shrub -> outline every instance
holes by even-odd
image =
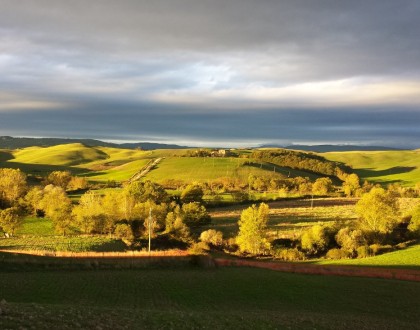
[[[329,242],[328,228],[320,225],[315,225],[302,234],[301,239],[301,245],[302,249],[313,255],[319,254],[326,250],[328,246]]]
[[[356,253],[356,249],[360,246],[366,245],[366,241],[364,237],[363,232],[360,230],[351,230],[347,227],[343,227],[345,228],[340,229],[336,235],[335,234],[335,239],[338,245],[344,250],[352,254]]]
[[[285,248],[281,248],[283,249],[275,249],[274,254],[275,258],[280,259],[286,261],[292,261],[305,260],[305,254],[295,248],[291,249]]]
[[[223,233],[219,231],[217,231],[213,229],[208,229],[210,230],[204,231],[202,232],[200,236],[200,240],[205,243],[210,244],[214,246],[221,246],[223,243]]]
[[[361,246],[356,249],[358,259],[359,258],[363,258],[370,257],[371,255],[371,251],[369,247],[370,246],[365,245],[363,246]]]
[[[206,254],[210,249],[209,245],[207,243],[203,242],[199,242],[197,243],[193,243],[188,250],[189,253],[192,254],[196,255],[199,254]]]
[[[383,254],[384,253],[389,252],[393,250],[393,247],[390,245],[383,245],[377,244],[373,244],[369,246],[370,250],[373,255]]]
[[[127,224],[117,224],[114,232],[115,236],[124,240],[132,241],[134,238],[134,236],[131,227]]]
[[[329,259],[343,259],[351,257],[349,251],[341,249],[334,248],[332,249],[331,249],[327,252],[326,257]]]

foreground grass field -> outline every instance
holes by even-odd
[[[143,329],[149,328],[174,329],[210,328],[215,329],[267,329],[282,328],[305,329],[419,329],[417,307],[420,303],[420,283],[359,278],[289,274],[260,269],[240,268],[222,268],[213,270],[188,269],[168,269],[113,271],[64,271],[0,272],[0,298],[9,302],[2,306],[3,314],[0,318],[0,328],[27,328],[46,329],[58,326],[62,328]]]
[[[344,163],[352,166],[355,171],[363,180],[367,180],[375,182],[388,183],[399,182],[406,186],[413,186],[420,181],[420,150],[408,151],[364,151],[336,152],[322,153],[321,155],[330,160]]]

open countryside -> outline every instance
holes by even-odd
[[[135,328],[134,322],[141,322],[143,327],[178,327],[185,319],[188,327],[238,328],[244,319],[254,328],[286,327],[299,328],[318,327],[351,329],[354,325],[351,320],[357,318],[361,329],[415,327],[416,315],[393,313],[379,293],[389,285],[404,285],[390,301],[405,301],[406,306],[418,306],[420,263],[418,236],[419,199],[420,187],[415,175],[404,180],[387,182],[387,176],[362,176],[367,152],[346,152],[321,154],[281,149],[217,149],[139,150],[89,146],[77,143],[44,147],[1,150],[2,185],[2,228],[4,237],[0,241],[2,272],[3,309],[9,317],[1,320],[3,327],[27,326],[35,320],[38,328],[48,328],[48,315],[55,313],[63,314],[63,328],[90,327],[94,322],[104,328],[118,328],[123,324]],[[403,156],[408,169],[417,162],[418,151],[380,151],[382,162],[370,161],[370,172],[387,173],[398,166]],[[364,198],[374,210],[384,200],[393,205],[391,218],[376,228],[362,218]],[[288,263],[295,263],[306,272],[308,267],[360,267],[360,275],[340,268],[328,270],[332,275],[287,274],[272,270],[274,261],[281,270]],[[124,302],[102,321],[92,315],[105,313],[110,306],[106,294],[98,298],[97,290],[104,285],[102,281],[120,283],[113,288]],[[124,287],[130,276],[139,277],[159,295],[158,300],[142,291],[141,296],[150,307],[140,307],[134,290]],[[402,283],[387,279],[369,279],[362,276],[387,277],[390,269],[406,270],[406,274],[394,278],[413,279]],[[71,290],[72,285],[80,286],[79,295],[56,300],[56,291]],[[40,295],[34,284],[56,278]],[[362,301],[370,289],[371,299],[365,301],[366,307],[350,308],[354,301]],[[354,294],[332,298],[336,289],[334,284]],[[179,285],[179,277],[194,279],[194,285],[187,288]],[[172,295],[162,281],[162,275],[175,287]],[[31,271],[31,282],[20,278],[22,271]],[[302,287],[297,299],[287,303],[289,294],[297,295],[297,287]],[[78,271],[87,280],[85,284],[76,283]],[[62,283],[59,279],[66,269],[73,269]],[[15,284],[25,282],[25,292],[16,289]],[[336,277],[344,272],[362,277]],[[220,293],[210,296],[206,286]],[[248,268],[255,261],[262,263],[256,268]],[[369,271],[373,267],[383,268],[383,272]],[[34,310],[28,311],[27,304],[34,304]],[[198,303],[197,296],[209,298]],[[321,306],[312,299],[326,301]],[[212,313],[203,314],[211,305]],[[232,313],[228,315],[223,312],[227,307]],[[388,319],[381,317],[385,309]],[[15,183],[13,191],[6,190]],[[130,312],[137,316],[128,319]],[[149,233],[151,249],[148,253]],[[242,263],[248,267],[236,268]],[[94,307],[86,309],[79,304]],[[378,314],[371,309],[374,304]]]

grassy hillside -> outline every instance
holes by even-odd
[[[88,147],[78,143],[74,144],[61,145],[43,148],[41,147],[31,147],[16,151],[13,153],[14,159],[9,161],[29,164],[59,165],[66,166],[72,166],[99,160],[106,159],[109,157],[106,153],[96,148]]]
[[[408,151],[362,151],[340,152],[333,152],[321,154],[327,159],[347,164],[353,167],[354,171],[364,180],[366,180],[383,183],[388,183],[399,182],[406,186],[412,186],[420,181],[420,150]]]
[[[203,182],[223,177],[227,177],[239,179],[242,183],[247,183],[249,174],[253,174],[257,176],[266,175],[272,175],[275,177],[294,177],[298,176],[309,177],[314,179],[319,176],[302,171],[289,169],[264,162],[255,161],[251,159],[233,158],[186,157],[174,157],[164,159],[157,167],[147,175],[148,179],[160,182],[170,179],[175,179],[185,181],[192,181]]]
[[[317,262],[319,264],[326,264],[349,265],[371,266],[396,267],[400,266],[416,268],[420,269],[420,244],[418,244],[405,249],[392,252],[377,256],[366,258],[360,259],[338,260],[325,260]]]
[[[362,278],[292,274],[249,268],[222,268],[210,270],[187,268],[182,269],[114,270],[76,271],[53,271],[41,270],[30,272],[0,271],[0,292],[8,304],[1,307],[7,317],[0,317],[0,328],[25,328],[50,329],[59,326],[64,329],[85,328],[118,329],[179,329],[281,329],[285,328],[302,329],[418,329],[418,313],[416,308],[420,303],[420,283]]]

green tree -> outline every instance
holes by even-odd
[[[364,231],[379,234],[389,233],[393,230],[397,223],[397,219],[399,212],[396,198],[390,193],[386,192],[383,188],[375,187],[370,192],[363,195],[356,205],[356,212],[359,218],[359,222],[360,228]]]
[[[208,229],[210,230],[204,231],[202,232],[200,236],[200,240],[205,243],[210,244],[214,246],[221,246],[223,243],[223,233],[219,231],[217,231],[213,229]]]
[[[303,233],[300,240],[302,249],[313,255],[318,255],[323,252],[327,250],[330,241],[327,227],[320,225],[315,225],[310,228]]]
[[[139,202],[142,203],[150,200],[158,204],[164,202],[168,202],[169,198],[168,194],[162,186],[156,183],[149,181],[142,182],[136,181],[126,186],[124,190],[127,194],[134,197],[135,202]]]
[[[418,236],[420,236],[420,205],[413,210],[412,216],[408,226],[408,230],[414,233]]]
[[[179,215],[180,213],[179,206],[178,209],[173,212],[169,212],[166,217],[166,225],[165,232],[169,234],[171,236],[184,242],[190,243],[189,242],[191,241],[190,232],[189,228],[188,227],[183,221],[181,216]]]
[[[177,214],[188,227],[193,227],[203,225],[210,223],[211,218],[207,211],[205,207],[196,202],[190,202],[192,203],[183,204],[181,208],[176,210],[179,210]]]
[[[254,205],[242,211],[240,219],[238,223],[239,225],[239,232],[236,241],[241,251],[256,254],[262,253],[265,250],[270,248],[270,245],[266,238],[265,232],[269,216],[269,208],[267,204],[261,203],[259,207]]]
[[[11,207],[0,211],[0,229],[8,236],[13,236],[16,230],[22,225],[23,221],[22,217],[20,215],[19,209],[16,207]]]
[[[79,228],[83,233],[88,234],[95,232],[103,232],[104,230],[105,215],[103,211],[102,204],[102,197],[98,194],[92,191],[89,191],[82,195],[79,201],[78,205],[73,208],[72,213],[75,218],[77,224]]]
[[[2,168],[0,170],[0,208],[3,208],[17,205],[20,197],[23,197],[27,190],[26,175],[18,169]]]
[[[45,213],[45,215],[51,219],[54,225],[56,232],[60,234],[65,235],[69,231],[72,226],[71,205],[71,201],[68,197],[65,192],[61,187],[57,187],[52,185],[47,185],[43,191],[43,197],[39,205]]]
[[[358,176],[354,173],[346,176],[342,186],[343,186],[343,190],[346,196],[349,197],[353,196],[357,196],[357,193],[361,187],[360,184],[360,180]]]
[[[330,178],[326,177],[321,177],[323,178],[319,178],[313,183],[312,188],[312,190],[313,194],[318,195],[326,195],[330,192],[332,191],[332,182]]]
[[[195,202],[202,203],[203,201],[203,197],[204,193],[202,188],[197,184],[190,184],[182,191],[181,195],[181,199],[182,203],[188,203]]]
[[[71,172],[67,171],[52,171],[47,177],[45,181],[46,186],[47,185],[51,184],[55,186],[60,187],[64,190],[67,190],[69,184],[72,178]]]

